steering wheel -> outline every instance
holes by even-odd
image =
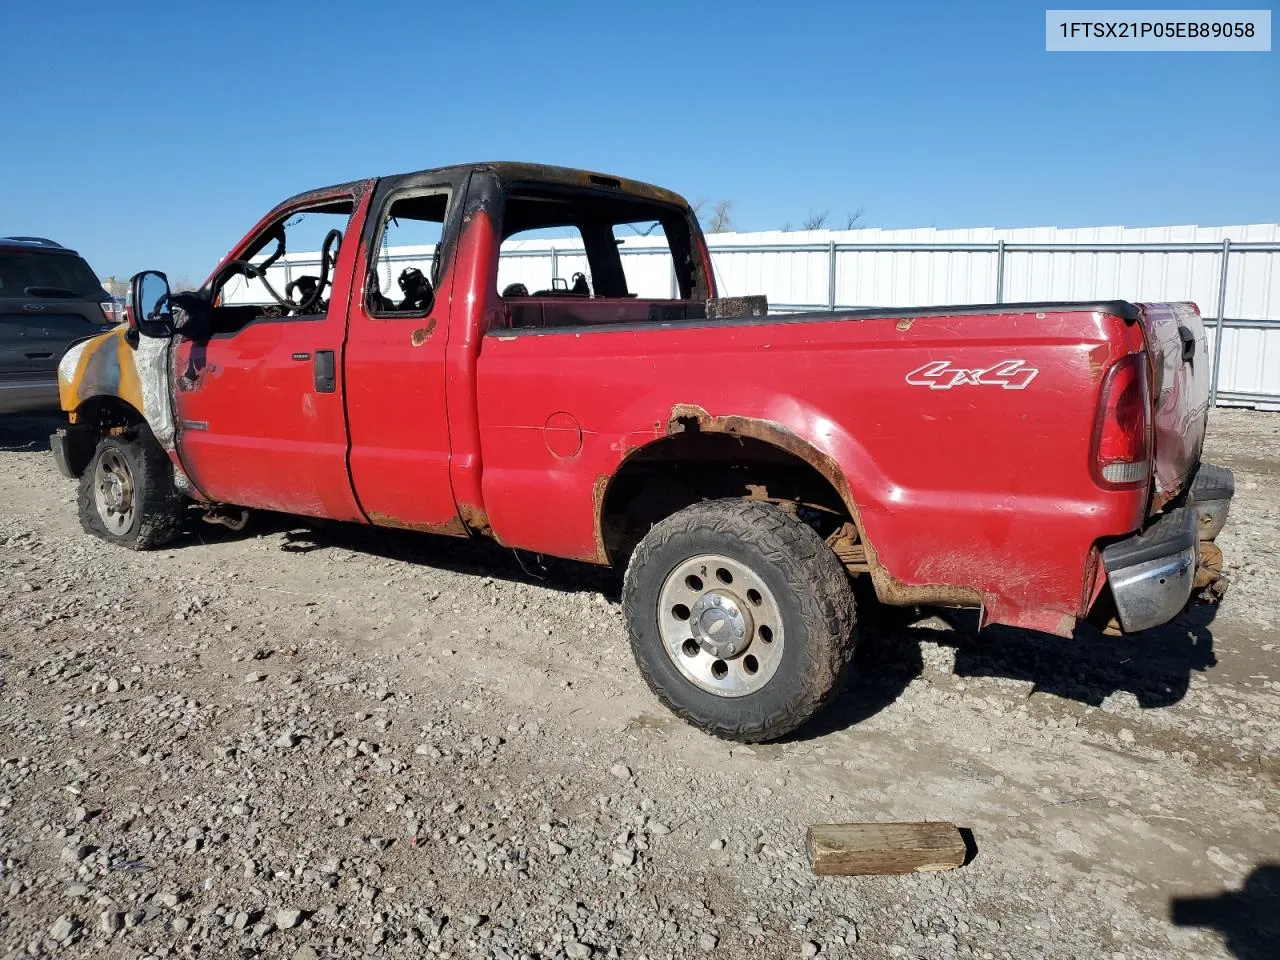
[[[306,314],[318,305],[330,280],[330,274],[341,247],[342,233],[337,229],[332,229],[327,234],[322,245],[321,253],[320,276],[315,279],[315,288],[300,301],[291,300],[289,294],[297,281],[287,286],[284,296],[274,289],[267,277],[267,271],[285,252],[285,239],[283,231],[278,236],[278,247],[262,264],[256,265],[247,261],[234,261],[227,266],[234,267],[250,279],[258,279],[273,299],[287,311],[295,311],[299,315]],[[313,278],[300,276],[299,281]]]
[[[330,274],[339,252],[342,240],[342,232],[333,228],[328,232],[322,245],[321,254],[320,276],[315,279],[315,288],[298,303],[289,300],[288,305],[302,314],[310,311],[319,304],[330,281]]]

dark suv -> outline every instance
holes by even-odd
[[[123,319],[121,307],[104,289],[91,269],[78,253],[47,239],[32,237],[0,237],[0,413],[58,409],[57,364],[68,347],[76,341],[111,328]]]

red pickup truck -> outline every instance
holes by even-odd
[[[1207,415],[1209,353],[1194,304],[1032,303],[767,315],[761,298],[722,298],[696,216],[677,194],[617,177],[527,163],[463,165],[343,184],[294,196],[264,216],[195,293],[172,294],[162,273],[134,277],[130,322],[71,348],[60,364],[61,403],[71,422],[51,440],[58,468],[79,482],[79,512],[87,532],[138,550],[174,539],[191,504],[232,522],[253,508],[462,537],[488,537],[507,547],[625,569],[623,600],[635,657],[652,690],[670,709],[710,733],[751,742],[779,737],[799,727],[841,688],[855,644],[854,578],[867,578],[881,603],[976,606],[982,620],[1069,636],[1081,617],[1130,633],[1170,621],[1221,569],[1215,538],[1234,494],[1231,473],[1199,462]],[[522,240],[574,235],[586,254],[561,258],[574,277],[554,276]],[[322,250],[314,273],[297,276],[288,249]],[[621,255],[639,234],[651,256]]]

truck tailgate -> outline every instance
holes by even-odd
[[[1199,462],[1207,422],[1211,365],[1204,325],[1195,305],[1190,303],[1148,303],[1138,305],[1153,373],[1155,484],[1157,493],[1152,509],[1157,509],[1177,495]]]

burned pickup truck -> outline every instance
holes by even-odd
[[[622,599],[636,661],[653,691],[670,709],[707,732],[748,742],[777,738],[799,727],[837,693],[850,667],[855,638],[854,581],[863,577],[882,604],[978,607],[980,620],[1069,636],[1082,617],[1127,633],[1166,623],[1219,574],[1221,555],[1213,545],[1233,495],[1231,473],[1199,462],[1208,409],[1206,337],[1193,304],[1035,303],[765,315],[758,298],[720,299],[710,257],[691,207],[675,193],[613,176],[535,165],[493,162],[346,183],[295,196],[265,215],[194,293],[172,295],[162,273],[134,277],[130,322],[70,349],[60,365],[61,402],[71,422],[52,439],[59,469],[79,482],[79,511],[85,531],[132,549],[155,548],[175,538],[192,503],[227,519],[254,508],[459,537],[488,537],[510,548],[625,570]],[[579,236],[584,252],[560,278],[534,258],[502,255],[548,231]],[[662,238],[664,257],[622,257],[634,235]],[[320,248],[314,272],[295,277],[287,251]],[[420,240],[418,262],[396,261],[406,229]]]

